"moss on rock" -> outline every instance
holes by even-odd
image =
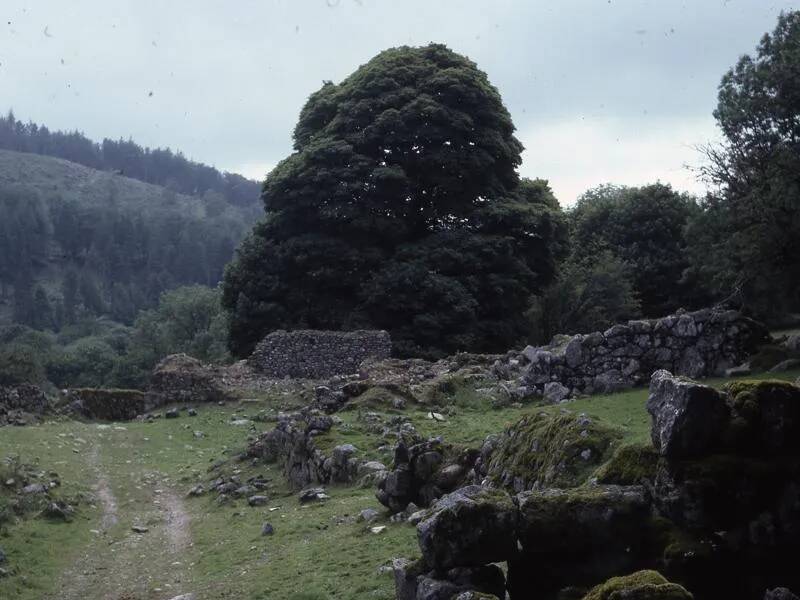
[[[738,402],[742,402],[749,398],[758,401],[777,393],[786,394],[800,398],[800,388],[796,385],[784,380],[768,379],[770,380],[741,380],[728,383],[723,389],[730,394],[734,401],[735,406],[737,403],[737,398],[742,397]]]
[[[575,556],[583,552],[590,554],[596,550],[609,555],[616,549],[629,554],[632,548],[641,547],[646,541],[649,520],[650,506],[644,490],[641,486],[589,486],[564,490],[554,489],[525,492],[517,496],[520,515],[520,540],[526,553],[552,555],[563,553]]]
[[[691,600],[693,597],[689,592],[679,585],[668,582],[659,572],[650,570],[644,570],[626,576],[614,577],[602,584],[592,589],[582,600]]]
[[[725,444],[735,452],[776,454],[797,453],[800,449],[800,387],[789,382],[778,380],[744,380],[730,383],[724,388],[731,411],[731,417],[725,436]]]
[[[558,413],[542,412],[525,416],[505,431],[489,463],[487,475],[494,484],[511,488],[518,491],[548,487],[568,488],[582,485],[598,465],[607,460],[614,446],[623,437],[620,430],[595,419],[568,411]]]
[[[615,450],[610,459],[597,470],[596,475],[598,483],[624,485],[633,485],[641,483],[646,480],[652,480],[655,474],[659,458],[659,454],[651,444],[639,443],[621,445]]]

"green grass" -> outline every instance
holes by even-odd
[[[7,567],[20,570],[17,575],[0,580],[0,598],[22,598],[39,599],[47,591],[60,572],[74,560],[78,550],[89,542],[99,515],[98,509],[85,503],[80,505],[72,523],[59,523],[40,518],[27,518],[17,525],[2,529],[0,544],[10,559]],[[62,422],[21,428],[9,427],[0,428],[0,459],[10,456],[19,456],[25,462],[36,466],[43,471],[56,471],[59,475],[63,484],[57,493],[62,496],[71,496],[88,491],[93,479],[85,467],[84,455],[90,431],[88,426],[72,422]]]
[[[102,540],[90,530],[99,528],[100,508],[82,502],[72,523],[57,523],[37,518],[27,519],[5,531],[0,540],[15,574],[0,581],[0,599],[27,600],[46,598],[57,590],[59,574],[89,551],[101,554],[129,536],[133,513],[153,500],[154,487],[172,488],[181,496],[197,483],[205,483],[222,473],[238,472],[242,479],[258,473],[272,480],[267,507],[251,508],[242,499],[231,505],[219,506],[213,494],[183,500],[191,519],[192,546],[187,549],[183,567],[195,593],[206,599],[233,597],[260,599],[289,598],[296,600],[385,599],[394,598],[392,575],[378,571],[394,557],[418,555],[415,530],[409,525],[389,523],[384,515],[377,524],[388,525],[384,533],[374,534],[354,517],[364,508],[380,508],[371,488],[329,486],[330,501],[301,507],[294,492],[287,488],[279,466],[239,462],[234,458],[248,444],[248,437],[274,426],[270,423],[234,426],[230,421],[268,409],[276,399],[264,397],[261,401],[202,406],[197,417],[104,425],[64,421],[23,428],[0,428],[0,456],[21,455],[45,470],[60,473],[64,496],[90,491],[96,477],[90,454],[92,446],[98,447],[98,464],[107,474],[118,503],[120,521]],[[470,396],[456,409],[441,408],[447,420],[440,422],[427,418],[427,407],[411,405],[404,411],[367,406],[339,412],[343,425],[317,440],[320,447],[328,450],[338,443],[352,443],[367,457],[391,463],[390,451],[377,448],[393,441],[381,439],[362,419],[367,411],[377,412],[383,420],[396,415],[408,416],[422,436],[442,435],[446,442],[478,447],[489,433],[497,433],[531,411],[576,411],[618,426],[623,433],[623,442],[649,443],[649,417],[645,411],[646,388],[610,395],[583,398],[558,406],[537,405],[492,409],[488,397]],[[176,595],[154,591],[174,570],[154,548],[142,548],[143,558],[135,557],[137,569],[149,569],[155,583],[146,598],[160,600]],[[748,377],[752,379],[778,378],[793,381],[800,371]],[[261,537],[261,524],[267,520],[275,526],[274,536]],[[731,380],[713,379],[707,382],[718,387]],[[203,431],[204,437],[195,438],[194,431]],[[295,401],[281,397],[289,406]]]

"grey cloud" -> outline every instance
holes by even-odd
[[[762,34],[773,28],[778,12],[792,8],[793,2],[754,0],[546,0],[402,0],[290,0],[163,2],[85,0],[81,2],[4,0],[0,9],[0,80],[5,108],[13,107],[19,117],[42,122],[54,128],[81,129],[93,138],[130,136],[144,144],[179,149],[192,158],[234,171],[248,165],[273,165],[291,150],[291,128],[306,97],[327,79],[338,81],[385,47],[440,41],[474,59],[501,91],[528,149],[527,160],[542,156],[535,133],[544,130],[556,156],[570,150],[558,147],[557,124],[614,119],[631,138],[644,127],[651,145],[653,133],[676,121],[698,122],[708,118],[715,103],[716,86],[724,71],[743,53],[751,53]],[[578,163],[574,175],[561,167],[553,185],[572,198],[583,181]],[[548,177],[548,173],[527,162],[522,171]],[[638,175],[652,177],[659,165],[650,165]],[[673,180],[674,165],[664,169],[663,180]],[[611,173],[619,173],[621,165],[609,164]],[[568,186],[558,178],[572,178]]]

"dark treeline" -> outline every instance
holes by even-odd
[[[240,206],[252,206],[259,202],[260,184],[234,173],[221,172],[210,166],[188,160],[181,152],[174,153],[169,149],[143,147],[131,140],[114,140],[106,138],[100,143],[96,143],[77,130],[72,132],[52,131],[45,126],[31,122],[25,123],[16,119],[11,110],[6,117],[0,117],[0,149],[39,154],[61,158],[96,169],[109,170],[145,182],[163,186],[173,191],[190,195],[200,195],[209,191],[220,193],[231,203]]]
[[[237,212],[218,214],[213,220],[187,215],[176,206],[145,209],[124,207],[111,202],[106,206],[91,208],[56,197],[44,200],[31,190],[20,187],[0,187],[0,304],[11,305],[12,320],[41,330],[57,330],[87,316],[107,316],[121,323],[131,323],[139,310],[153,306],[163,291],[185,284],[217,285],[238,241],[250,224]]]

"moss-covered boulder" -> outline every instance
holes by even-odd
[[[512,598],[524,598],[534,589],[540,598],[555,598],[558,592],[566,586],[586,587],[615,574],[638,569],[646,548],[650,546],[650,506],[644,489],[640,486],[587,486],[573,489],[523,492],[517,496],[520,514],[519,527],[520,552],[509,562],[508,579]]]
[[[654,479],[660,455],[650,443],[632,443],[620,446],[614,451],[610,459],[599,468],[595,475],[599,484],[636,485]]]
[[[527,415],[506,430],[500,438],[488,464],[487,476],[494,485],[505,487],[518,492],[532,489],[576,487],[584,483],[600,464],[609,458],[615,445],[623,437],[620,430],[588,416],[565,410],[557,413],[543,412]]]
[[[789,491],[790,487],[800,482],[800,457],[788,457],[754,458],[731,454],[718,454],[694,460],[659,464],[652,490],[654,502],[660,513],[682,527],[692,531],[709,532],[747,527],[748,523],[763,513],[769,513],[776,510],[782,496]],[[788,514],[776,524],[789,518]]]
[[[436,570],[445,570],[453,567],[476,566],[507,560],[517,552],[516,533],[518,521],[518,512],[516,504],[506,492],[473,485],[462,488],[440,498],[417,527],[419,543],[425,562]]]
[[[614,577],[592,589],[582,600],[692,600],[693,596],[685,589],[679,585],[667,581],[660,573],[650,570],[643,570],[627,576]]]
[[[626,550],[639,546],[649,521],[650,504],[644,489],[640,486],[591,486],[565,490],[553,489],[525,492],[517,496],[520,514],[519,537],[523,551],[527,554],[569,554],[590,553],[594,551],[610,552],[617,547]]]
[[[750,454],[796,454],[800,452],[800,387],[785,381],[774,380],[740,381],[729,383],[724,389],[732,413],[726,440],[732,451]]]

